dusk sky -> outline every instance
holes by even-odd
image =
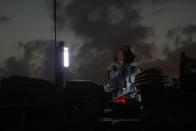
[[[196,19],[195,15],[196,9],[196,0],[57,0],[57,41],[64,41],[70,49],[70,53],[71,64],[66,74],[69,79],[79,80],[91,80],[102,83],[104,79],[104,72],[108,65],[112,63],[112,51],[122,45],[129,45],[136,56],[135,62],[133,64],[141,67],[145,69],[156,66],[160,66],[166,75],[178,78],[180,56],[180,52],[184,50],[188,57],[196,58]],[[53,18],[53,0],[0,0],[0,77],[7,77],[13,75],[17,75],[40,78],[54,81],[54,41]]]

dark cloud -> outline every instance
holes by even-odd
[[[178,36],[176,35],[179,35],[179,32],[180,34],[182,30],[180,26],[177,26],[173,28],[168,30],[166,34],[166,38],[173,39]]]
[[[196,25],[191,24],[183,27],[177,26],[173,28],[168,30],[166,36],[168,38],[172,39],[178,37],[182,37],[182,35],[186,35],[184,36],[188,37],[186,36],[190,37],[191,35],[196,33]]]
[[[166,38],[170,39],[171,40],[169,41],[174,40],[174,45],[178,46],[180,45],[184,45],[184,41],[186,40],[187,41],[186,44],[187,42],[191,43],[193,38],[193,34],[196,33],[196,25],[188,25],[183,27],[177,26],[173,28],[168,30],[166,34]]]
[[[21,54],[17,56],[12,56],[7,59],[4,66],[0,68],[1,77],[5,77],[13,75],[18,75],[30,77],[35,77],[42,78],[50,80],[53,80],[54,78],[54,47],[52,41],[34,40],[24,43],[22,42],[17,43],[16,47]]]
[[[158,15],[165,12],[165,9],[163,8],[161,8],[152,13],[152,16]]]
[[[183,34],[190,35],[196,33],[196,25],[191,25],[193,24],[189,25],[183,28],[182,31]]]
[[[151,0],[152,2],[152,3],[156,4],[160,4],[165,3],[170,1],[174,1],[172,0]]]
[[[165,50],[163,52],[164,55],[166,55],[166,58],[164,59],[159,59],[145,63],[141,64],[141,67],[144,69],[146,69],[154,67],[161,67],[161,70],[162,68],[164,74],[169,76],[169,78],[178,78],[179,72],[180,55],[181,51],[183,51],[183,48],[180,48],[174,51],[171,51],[167,48],[165,48]]]
[[[168,30],[168,31],[166,35],[167,38],[173,38],[176,33],[176,31],[172,29]]]
[[[11,20],[12,19],[4,15],[1,15],[0,18],[0,23],[5,23]]]
[[[151,27],[147,27],[141,24],[142,16],[140,15],[140,11],[133,7],[138,4],[140,5],[143,0],[135,1],[137,0],[126,0],[122,1],[116,0],[84,0],[82,1],[78,0],[60,1],[57,0],[57,28],[60,33],[68,29],[74,32],[75,36],[78,38],[82,38],[83,42],[81,44],[78,52],[74,53],[75,54],[72,58],[73,66],[71,67],[76,74],[78,79],[87,79],[94,80],[98,82],[102,82],[104,78],[104,71],[108,65],[112,62],[112,56],[113,50],[122,45],[129,45],[132,49],[136,57],[136,63],[144,63],[140,65],[145,68],[149,68],[153,66],[161,66],[166,74],[172,77],[177,77],[179,63],[180,59],[180,55],[181,51],[192,52],[191,56],[194,54],[193,49],[195,49],[195,44],[190,37],[182,38],[183,32],[187,34],[188,30],[184,28],[184,29],[178,26],[172,29],[167,32],[166,37],[170,39],[176,46],[174,50],[170,50],[169,47],[164,48],[161,54],[165,56],[165,60],[161,59],[151,61],[155,55],[154,52],[158,50],[155,46],[156,43],[150,42],[146,42],[148,38],[154,38],[154,31]],[[170,0],[164,1],[166,0],[152,0],[151,2],[154,4],[161,4]],[[163,8],[161,8],[155,12],[154,11],[154,15],[158,15],[166,10]],[[142,62],[144,61],[149,61],[146,63]],[[70,46],[76,46],[75,44]]]
[[[155,67],[159,66],[163,69],[164,73],[168,75],[171,79],[173,77],[178,78],[179,76],[179,71],[181,52],[185,52],[185,53],[188,57],[195,58],[196,60],[196,41],[193,41],[191,34],[191,33],[187,35],[187,33],[185,38],[183,34],[179,35],[179,34],[183,32],[186,27],[190,27],[188,26],[186,26],[182,28],[174,28],[169,30],[168,33],[170,32],[171,34],[168,35],[168,36],[175,41],[174,45],[176,45],[174,49],[169,49],[169,46],[165,47],[162,51],[162,53],[165,57],[165,59],[160,59],[152,61],[150,61],[141,65],[144,69],[149,68],[153,66]]]
[[[130,45],[130,46],[138,57],[138,61],[148,58],[152,58],[152,52],[155,48],[153,44],[145,42],[146,38],[153,36],[153,32],[152,28],[144,26],[140,23],[142,19],[138,9],[137,10],[132,7],[136,4],[140,4],[141,0],[125,0],[121,1],[117,0],[82,0],[57,1],[57,30],[62,32],[68,28],[74,32],[75,36],[84,40],[79,50],[74,57],[74,67],[80,79],[89,79],[101,82],[103,81],[104,71],[106,67],[112,62],[112,54],[113,50],[122,45]]]
[[[25,43],[24,42],[20,42],[15,46],[18,51],[22,53],[17,56],[12,56],[8,58],[5,62],[4,66],[0,66],[0,77],[6,77],[14,75],[18,75],[22,76],[40,78],[52,81],[54,81],[55,72],[54,71],[55,68],[54,63],[55,65],[54,59],[55,55],[54,48],[54,41],[34,40],[32,40]],[[71,67],[72,68],[66,70],[65,72],[65,76],[66,80],[75,79],[77,78],[77,74],[74,67],[73,68]],[[70,55],[70,59],[74,58],[74,57],[71,53]]]
[[[19,74],[23,76],[27,76],[30,75],[29,72],[28,65],[27,61],[25,61],[22,59],[17,59],[17,58],[13,56],[9,58],[6,60],[6,75],[13,75],[11,74],[15,75]]]

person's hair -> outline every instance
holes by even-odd
[[[115,50],[113,54],[113,58],[114,62],[116,62],[117,64],[118,60],[118,55],[121,50],[124,54],[125,58],[125,63],[127,64],[132,63],[135,57],[135,56],[128,45],[123,45],[125,46],[122,46],[116,50]]]

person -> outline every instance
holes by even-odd
[[[111,92],[113,100],[118,97],[124,94],[128,94],[128,97],[140,103],[141,103],[141,96],[139,92],[139,90],[134,84],[135,75],[141,71],[142,70],[138,67],[131,65],[131,64],[134,60],[135,56],[128,45],[126,45],[119,48],[115,51],[114,50],[113,59],[115,63],[109,66],[106,71],[105,73],[105,77],[104,88],[106,92]]]

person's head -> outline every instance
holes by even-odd
[[[129,46],[128,45],[124,45],[126,46],[123,46],[119,48],[115,51],[113,56],[114,62],[120,65],[127,65],[133,62],[133,61],[135,57],[135,56],[132,51],[131,51]]]

